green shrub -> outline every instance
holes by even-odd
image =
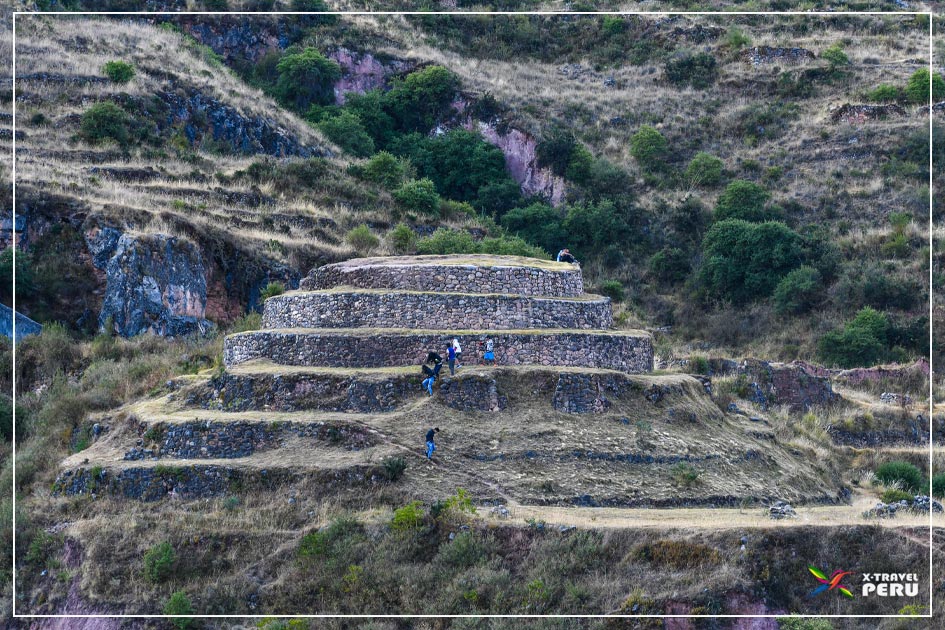
[[[280,295],[285,292],[285,286],[280,282],[276,281],[268,283],[266,287],[260,292],[260,299],[263,300]]]
[[[164,614],[169,616],[176,615],[188,615],[193,613],[193,608],[190,600],[184,591],[177,591],[171,595],[164,607]],[[175,626],[178,630],[188,630],[196,625],[194,619],[188,617],[170,618],[171,624]]]
[[[609,280],[601,283],[599,290],[601,294],[610,298],[615,302],[622,302],[625,297],[625,291],[622,283],[616,280]]]
[[[411,180],[406,182],[393,192],[393,196],[400,206],[406,210],[428,216],[439,216],[440,198],[433,181],[427,178],[417,180]]]
[[[394,189],[398,187],[406,180],[411,178],[416,174],[408,158],[399,158],[386,151],[381,151],[372,156],[362,168],[363,177],[388,189]]]
[[[131,64],[121,61],[110,61],[104,64],[102,71],[113,83],[124,84],[131,80],[135,74],[135,69]]]
[[[912,493],[896,489],[887,489],[882,493],[881,498],[882,502],[887,503],[897,503],[900,501],[905,500],[910,503],[914,500],[914,496]]]
[[[792,617],[778,617],[777,620],[779,630],[834,630],[833,624],[827,619]]]
[[[459,79],[444,67],[433,65],[411,73],[403,79],[395,79],[390,90],[385,96],[386,109],[402,130],[426,133],[435,126],[441,114],[445,112],[459,87]]]
[[[875,479],[887,485],[891,485],[898,482],[902,488],[914,493],[919,492],[921,488],[925,485],[922,473],[916,466],[908,462],[902,461],[894,461],[884,463],[877,468],[874,474]]]
[[[93,105],[82,114],[80,125],[80,135],[90,142],[101,142],[111,140],[122,146],[126,145],[129,140],[131,117],[122,109],[111,101],[104,101]]]
[[[525,239],[529,243],[536,245],[548,251],[558,251],[567,240],[567,234],[563,228],[561,212],[546,203],[537,202],[525,207],[512,209],[501,217],[502,226],[515,235]]]
[[[12,440],[13,436],[13,400],[4,394],[0,394],[0,439],[8,442]]]
[[[175,550],[169,542],[162,542],[149,549],[144,555],[143,559],[144,569],[144,576],[149,582],[158,583],[165,581],[172,574],[174,565],[176,558]]]
[[[721,159],[706,152],[699,152],[693,158],[687,167],[685,174],[686,178],[695,185],[709,187],[714,187],[721,183],[724,164]]]
[[[745,303],[768,296],[787,273],[800,266],[803,256],[803,239],[795,232],[778,222],[752,223],[738,219],[728,219],[714,224],[703,239],[703,264],[699,272],[700,281],[713,295],[739,303]]]
[[[724,45],[731,50],[737,50],[749,45],[750,43],[750,38],[740,29],[736,27],[730,27],[728,30],[724,39]]]
[[[373,234],[368,226],[363,224],[349,230],[346,236],[346,242],[360,253],[369,253],[378,247],[380,243],[379,238]]]
[[[503,236],[499,237],[488,237],[481,240],[477,245],[476,250],[478,253],[498,255],[517,256],[544,259],[550,258],[548,252],[539,247],[531,245],[518,237]]]
[[[665,63],[665,73],[668,80],[675,85],[689,85],[698,89],[705,89],[715,81],[717,74],[717,64],[715,59],[711,54],[703,52],[695,53],[684,52],[673,56]]]
[[[631,137],[631,148],[630,152],[637,162],[642,170],[652,172],[663,170],[668,153],[668,143],[661,133],[653,127],[644,125]]]
[[[679,462],[672,467],[670,472],[673,479],[678,483],[685,486],[689,486],[695,483],[700,475],[699,471],[689,464],[685,462]]]
[[[341,76],[340,67],[335,62],[328,59],[314,48],[309,47],[298,53],[284,55],[279,61],[276,67],[278,76],[274,90],[277,99],[285,105],[294,108],[298,111],[305,111],[313,104],[328,104],[334,101],[334,84]]]
[[[233,322],[229,329],[229,333],[237,333],[261,329],[261,313],[255,312],[251,312],[242,316]]]
[[[414,501],[394,511],[393,517],[391,523],[391,528],[396,531],[407,531],[417,529],[421,527],[423,523],[424,514],[421,501]]]
[[[909,101],[915,103],[928,103],[929,97],[930,74],[928,68],[920,68],[913,73],[910,78],[905,89],[906,95]],[[932,100],[937,102],[945,99],[945,81],[939,73],[932,74],[931,85],[931,90]]]
[[[886,315],[869,307],[863,307],[853,319],[846,323],[842,329],[829,332],[819,340],[819,354],[827,364],[847,368],[873,365],[880,361],[886,352],[889,323]]]
[[[796,315],[809,311],[820,299],[822,295],[822,279],[819,271],[809,266],[803,266],[790,272],[779,282],[774,291],[773,298],[777,310],[781,313]]]
[[[838,42],[824,50],[821,54],[820,57],[828,62],[831,67],[835,69],[850,63],[849,57],[847,55],[843,50],[842,44]]]
[[[896,86],[889,84],[882,84],[871,90],[867,95],[867,99],[874,102],[892,102],[900,100],[902,98],[903,94],[902,90]]]
[[[391,482],[396,481],[402,477],[407,467],[407,462],[405,458],[400,456],[395,456],[393,457],[388,457],[382,461],[385,477]]]
[[[721,221],[727,219],[740,219],[753,222],[760,222],[770,219],[770,215],[766,210],[766,205],[770,198],[770,194],[762,187],[752,182],[743,180],[737,180],[729,183],[718,199],[714,215],[715,221]]]
[[[374,141],[364,128],[359,117],[348,111],[343,111],[336,116],[326,118],[320,121],[317,126],[327,138],[349,153],[357,157],[366,157],[372,155],[375,151]]]
[[[665,247],[649,258],[648,265],[650,273],[661,281],[673,284],[683,281],[688,275],[691,270],[689,256],[680,248]]]
[[[934,496],[940,499],[945,497],[945,473],[940,473],[933,476],[932,481],[932,491]]]
[[[479,253],[479,245],[468,232],[461,230],[455,230],[444,228],[439,228],[431,236],[419,240],[416,251],[420,254],[458,254]]]
[[[689,362],[689,369],[690,373],[708,375],[710,371],[710,365],[708,360],[706,357],[699,355],[690,357]]]
[[[461,532],[450,543],[442,546],[438,554],[439,559],[451,566],[465,568],[472,567],[478,564],[486,555],[486,549],[473,532]]]
[[[301,539],[297,554],[299,560],[304,561],[319,557],[331,558],[339,553],[348,543],[363,536],[363,527],[356,519],[344,516],[332,521],[328,526],[307,534]]]
[[[417,239],[414,231],[404,223],[400,223],[391,230],[387,236],[388,244],[394,252],[403,255],[412,253],[416,248],[416,243]]]

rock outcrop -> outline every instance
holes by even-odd
[[[23,338],[27,336],[38,334],[42,331],[42,325],[36,322],[22,314],[14,311],[9,307],[0,303],[0,333],[9,338],[13,338],[14,342],[18,342]],[[14,319],[15,321],[15,337],[14,334]]]
[[[393,59],[382,61],[370,53],[354,51],[344,47],[340,47],[330,52],[327,56],[340,66],[343,75],[334,85],[335,102],[342,106],[348,93],[362,94],[375,89],[383,89],[387,87],[391,77],[410,72],[419,67],[416,62],[407,60]]]
[[[815,54],[811,51],[803,48],[795,47],[787,47],[753,46],[742,51],[741,54],[743,60],[755,66],[773,63],[780,63],[792,65],[804,63],[815,59]]]
[[[204,318],[207,295],[206,273],[200,251],[191,243],[173,236],[161,235],[137,236],[121,233],[110,227],[100,227],[86,233],[86,240],[95,265],[105,273],[106,284],[104,299],[98,325],[102,328],[110,321],[116,333],[122,336],[129,337],[146,332],[162,335],[174,336],[208,331],[212,325]]]
[[[896,104],[852,104],[846,103],[831,112],[831,120],[835,123],[843,122],[850,124],[861,124],[873,120],[883,120],[893,116],[902,117],[906,115],[906,111],[900,106]]]
[[[540,166],[538,162],[537,149],[537,140],[525,132],[512,128],[502,131],[494,124],[481,121],[477,121],[474,128],[478,130],[486,141],[500,149],[505,157],[506,167],[513,178],[520,186],[523,193],[527,196],[539,196],[549,201],[554,206],[559,206],[564,200],[567,189],[564,178],[554,174],[550,168]],[[471,121],[467,126],[473,128]]]

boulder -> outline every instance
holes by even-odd
[[[105,294],[99,320],[102,329],[110,318],[117,334],[128,337],[147,332],[168,336],[175,336],[207,331],[213,326],[204,318],[207,295],[206,273],[200,252],[195,245],[179,238],[162,234],[142,236],[123,234],[115,238],[115,229],[102,227],[86,237],[96,265],[104,268],[106,279]]]
[[[772,363],[755,359],[745,359],[740,367],[739,372],[751,378],[752,400],[766,408],[770,405],[786,405],[795,411],[805,411],[814,406],[830,404],[840,398],[833,391],[829,378],[816,375],[804,363],[794,363],[790,364]]]

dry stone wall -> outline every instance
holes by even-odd
[[[291,293],[270,298],[266,301],[262,323],[264,328],[347,328],[360,327],[379,328],[497,330],[540,328],[605,329],[612,327],[610,298],[578,299],[519,297],[497,294],[493,295],[404,292],[337,292]]]
[[[429,351],[436,350],[445,355],[446,345],[452,337],[458,338],[464,350],[463,361],[475,363],[479,355],[478,344],[490,337],[495,343],[495,359],[499,365],[534,365],[604,368],[636,373],[652,371],[653,355],[649,334],[641,333],[527,332],[512,332],[490,335],[474,333],[461,334],[439,333],[428,331],[417,332],[375,331],[338,332],[330,331],[282,331],[262,330],[228,336],[224,345],[224,359],[228,367],[256,359],[267,359],[281,365],[343,367],[394,367],[422,363]]]
[[[421,264],[366,263],[361,264],[341,263],[323,266],[314,270],[299,284],[302,290],[318,290],[344,286],[372,289],[394,289],[448,293],[495,293],[530,296],[563,297],[580,297],[584,292],[582,275],[579,266],[568,269],[557,270],[523,266],[490,266],[486,264],[427,263]],[[420,262],[425,257],[417,257]]]

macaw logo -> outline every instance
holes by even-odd
[[[829,578],[820,570],[813,565],[809,565],[808,570],[820,584],[820,585],[810,593],[810,596],[818,595],[826,591],[837,590],[846,597],[852,599],[853,595],[849,588],[840,582],[846,576],[850,575],[854,572],[838,570],[834,571]]]

